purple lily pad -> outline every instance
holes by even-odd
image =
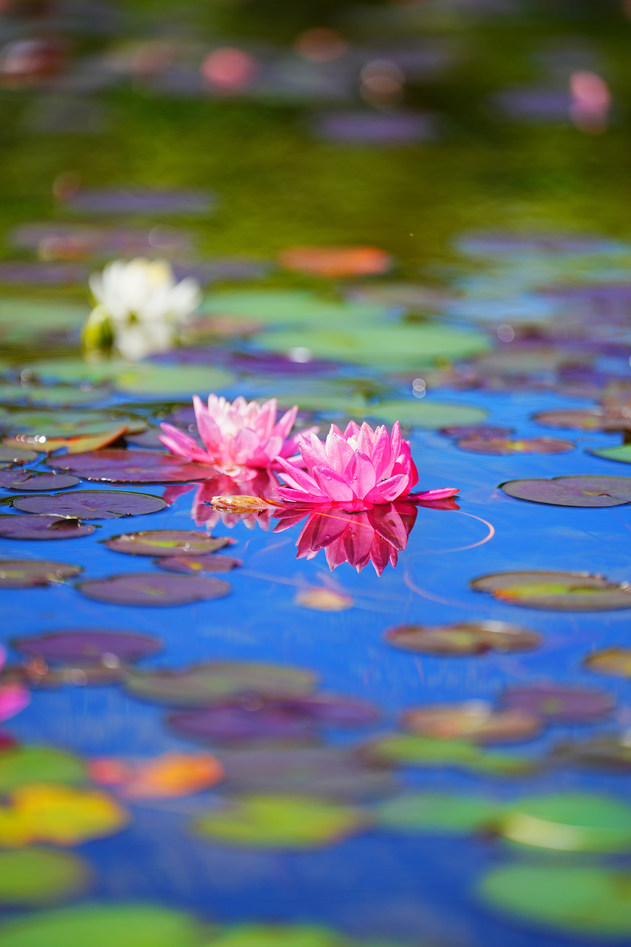
[[[158,190],[146,188],[131,187],[123,188],[84,189],[75,193],[67,200],[66,205],[69,209],[80,213],[124,215],[146,214],[207,215],[214,205],[214,198],[208,193],[189,190]]]
[[[604,611],[631,608],[631,586],[627,583],[610,582],[605,577],[586,573],[527,571],[490,574],[471,580],[470,585],[474,591],[489,593],[492,597],[504,603],[529,608],[559,611]]]
[[[476,622],[459,622],[447,625],[430,626],[416,625],[397,626],[387,631],[385,637],[389,644],[400,649],[424,654],[442,656],[468,656],[485,654],[494,651],[501,653],[521,652],[533,650],[540,646],[543,640],[541,635],[531,629],[516,625],[498,621],[480,621]]]
[[[595,407],[583,409],[561,409],[542,412],[536,414],[532,417],[538,424],[547,427],[585,431],[631,431],[631,409],[622,407],[614,408]]]
[[[163,498],[138,492],[103,491],[77,491],[70,494],[42,495],[16,498],[13,502],[14,508],[29,513],[48,513],[63,516],[72,516],[90,520],[97,519],[113,519],[125,516],[142,515],[160,511],[167,506]]]
[[[77,577],[82,571],[82,567],[57,562],[38,560],[32,560],[2,559],[0,563],[0,589],[16,589],[46,586],[55,583],[61,583],[64,579]]]
[[[557,454],[574,450],[576,446],[573,442],[550,438],[538,438],[522,439],[502,437],[474,437],[456,441],[457,447],[465,451],[483,454],[505,456],[517,454]]]
[[[210,555],[206,556],[180,556],[166,557],[156,560],[155,564],[160,568],[167,571],[188,574],[223,573],[229,572],[243,564],[241,560],[232,557],[219,555]]]
[[[160,428],[150,428],[145,431],[137,434],[125,435],[125,440],[127,443],[145,448],[161,450],[166,450],[159,437],[160,433]]]
[[[179,530],[154,530],[119,535],[106,540],[104,544],[111,550],[133,555],[165,557],[171,557],[175,554],[181,556],[198,556],[213,552],[227,544],[227,540],[222,537],[215,538],[205,533],[199,532]]]
[[[26,469],[24,470],[16,470],[0,471],[0,487],[16,491],[43,491],[69,489],[79,483],[79,479],[68,475],[53,473],[41,473],[34,470]]]
[[[54,540],[76,538],[89,535],[94,532],[95,527],[89,524],[85,524],[75,517],[69,517],[49,514],[37,515],[25,515],[0,515],[0,536],[4,538],[21,539]]]
[[[505,438],[514,432],[514,428],[503,427],[491,425],[458,425],[447,427],[440,429],[439,433],[445,436],[463,440],[476,439],[482,439]]]
[[[183,462],[178,458],[168,453],[117,449],[103,449],[95,451],[71,455],[70,454],[48,459],[48,466],[71,471],[88,480],[118,483],[181,483],[211,479],[217,475],[214,469],[200,464]]]
[[[631,747],[624,736],[610,735],[596,736],[590,740],[582,742],[561,743],[554,747],[549,756],[552,761],[593,770],[617,773],[631,773]]]
[[[38,454],[32,450],[0,446],[0,467],[4,467],[8,465],[20,465],[32,462],[38,459]]]
[[[509,496],[533,502],[570,507],[599,508],[623,505],[631,502],[631,478],[601,476],[595,475],[581,475],[546,479],[515,480],[501,484],[501,489]]]
[[[207,577],[195,576],[163,575],[154,573],[133,573],[113,576],[105,579],[90,580],[79,583],[78,588],[86,597],[99,601],[111,604],[164,607],[174,606],[223,597],[231,591],[231,587],[228,583]]]
[[[80,264],[66,263],[6,262],[0,264],[0,284],[56,286],[61,285],[84,284],[89,276],[90,270],[85,266]]]
[[[541,683],[527,686],[508,688],[501,697],[501,702],[504,707],[533,713],[551,722],[562,723],[589,723],[605,719],[611,715],[616,705],[615,699],[606,692],[580,687],[575,687],[551,683]]]
[[[79,628],[48,633],[40,636],[14,639],[11,643],[12,647],[22,654],[32,658],[42,659],[50,663],[73,661],[80,662],[82,666],[91,664],[115,667],[119,664],[128,664],[157,653],[163,648],[160,640],[151,636],[134,633],[115,632],[101,629]]]

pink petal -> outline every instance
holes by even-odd
[[[456,496],[459,492],[460,488],[440,488],[421,492],[411,495],[412,499],[423,501],[432,501],[444,499]]]
[[[352,436],[356,436],[360,433],[360,428],[358,424],[354,420],[350,420],[347,425],[344,432],[344,437],[347,438]],[[336,432],[340,433],[338,428],[334,424],[331,428],[335,427]]]
[[[353,455],[345,470],[345,478],[351,486],[356,497],[361,498],[365,498],[375,486],[377,479],[374,467],[371,461],[367,455],[357,450]]]
[[[284,414],[274,427],[272,433],[283,438],[283,439],[287,438],[293,427],[298,411],[298,407],[296,404]]]
[[[377,430],[373,446],[371,457],[375,470],[378,481],[389,478],[392,473],[392,469],[395,457],[392,451],[392,446],[390,436],[384,425]]]
[[[344,475],[347,466],[350,462],[354,453],[353,449],[344,438],[340,436],[333,431],[330,431],[326,440],[326,451],[327,463],[333,471],[340,475]]]
[[[308,474],[296,466],[290,464],[281,457],[277,457],[277,463],[281,469],[279,473],[288,484],[296,490],[300,491],[308,497],[319,497],[320,501],[325,498],[315,480]]]
[[[344,545],[349,563],[355,567],[364,559],[369,555],[374,536],[374,531],[366,519],[366,514],[354,514],[352,521],[345,531],[343,538]]]
[[[373,504],[377,504],[390,502],[405,494],[408,484],[408,477],[403,474],[397,474],[387,480],[377,483],[373,489],[366,495],[365,499]]]
[[[325,556],[331,572],[340,565],[347,561],[347,557],[345,547],[341,537],[325,548]]]
[[[192,455],[193,451],[200,450],[195,440],[187,434],[172,425],[165,422],[160,425],[163,432],[159,437],[160,441],[174,454],[189,459]]]
[[[392,546],[400,550],[404,549],[407,545],[408,531],[394,504],[385,505],[375,507],[368,514],[368,518],[376,533],[385,541]]]
[[[0,688],[0,722],[5,720],[17,714],[29,704],[30,700],[30,694],[28,690],[20,685],[16,684],[10,684]]]
[[[329,467],[324,467],[318,466],[313,469],[313,475],[316,480],[321,491],[333,501],[336,502],[353,501],[354,497],[353,491],[342,475],[337,473]]]
[[[179,485],[175,484],[165,488],[162,498],[168,506],[172,505],[180,496],[194,488],[194,484],[185,484]],[[213,495],[217,495],[214,492]]]

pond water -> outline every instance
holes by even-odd
[[[157,0],[95,4],[12,0],[0,5],[1,203],[0,318],[0,594],[3,618],[0,687],[0,945],[160,947],[475,947],[631,943],[631,646],[629,642],[631,494],[631,232],[628,221],[628,4],[470,0],[376,3],[192,2],[178,9]],[[334,430],[329,458],[374,450],[372,474],[356,456],[331,474],[302,441],[305,472],[283,482],[278,445],[250,468],[203,454],[190,396],[211,394],[299,407],[292,433]],[[195,312],[169,344],[155,344],[158,317],[144,336],[135,316],[106,354],[87,279],[115,259],[163,259],[189,288]],[[398,424],[419,474],[411,479],[405,445],[397,469],[369,442],[379,424],[396,440]]]

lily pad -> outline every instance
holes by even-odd
[[[46,784],[29,784],[17,788],[9,794],[9,804],[0,811],[0,845],[7,847],[21,847],[36,842],[51,843],[64,846],[71,846],[96,838],[108,836],[124,827],[128,820],[127,814],[111,796],[99,790],[88,788]]]
[[[534,502],[571,507],[611,507],[631,503],[631,478],[612,477],[593,475],[555,477],[549,480],[545,479],[515,480],[501,484],[502,490],[510,496]]]
[[[353,303],[344,303],[323,299],[308,291],[294,290],[230,290],[209,294],[202,304],[201,313],[246,316],[268,323],[311,323],[317,326],[327,325],[332,327],[365,325],[387,315],[390,307],[379,304]]]
[[[2,445],[0,448],[0,467],[4,467],[8,465],[21,465],[26,463],[30,463],[38,459],[38,455],[35,451],[12,446],[6,446]]]
[[[541,412],[534,415],[533,419],[541,426],[584,431],[620,431],[631,430],[631,411],[608,409],[600,407],[585,409],[563,409]]]
[[[148,947],[200,947],[210,935],[209,930],[205,937],[201,925],[185,913],[154,905],[109,903],[104,905],[81,905],[5,921],[0,927],[0,939],[4,947],[82,947],[89,943],[93,947]]]
[[[142,363],[127,367],[115,376],[113,383],[117,389],[132,393],[157,394],[188,394],[195,392],[206,395],[211,392],[216,392],[231,386],[235,380],[235,376],[225,370],[209,366],[189,365],[184,366],[174,365],[161,365],[150,363]]]
[[[378,814],[379,824],[396,830],[445,834],[463,834],[483,831],[493,824],[497,817],[499,806],[481,797],[466,795],[430,793],[410,793],[385,802],[379,807]]]
[[[64,751],[44,746],[24,745],[18,747],[3,749],[0,755],[0,793],[5,794],[27,784],[82,783],[87,779],[84,765],[78,757]]]
[[[424,768],[449,767],[480,774],[503,776],[518,776],[532,772],[535,767],[532,761],[527,758],[493,751],[485,751],[466,742],[455,740],[445,740],[418,735],[406,734],[393,734],[374,741],[366,746],[363,751],[368,759],[400,766],[416,766]]]
[[[76,577],[82,572],[82,567],[61,563],[39,560],[6,560],[0,560],[0,589],[11,588],[15,589],[37,587],[63,582],[64,579]]]
[[[445,436],[458,439],[502,438],[514,433],[514,429],[510,428],[491,425],[454,425],[441,428],[439,433]]]
[[[474,424],[483,420],[489,415],[486,410],[470,405],[421,400],[411,398],[398,400],[384,401],[377,405],[366,407],[364,414],[389,423],[393,423],[397,420],[404,424],[425,429],[437,429],[450,424]]]
[[[46,473],[32,470],[8,471],[0,471],[0,487],[16,491],[43,491],[67,489],[79,483],[79,478],[50,472]]]
[[[228,583],[207,577],[191,576],[162,575],[153,573],[132,573],[113,576],[108,578],[84,581],[77,586],[80,592],[88,598],[111,604],[162,607],[181,605],[222,597],[228,594],[232,588]]]
[[[339,841],[366,828],[368,824],[368,816],[359,810],[324,800],[302,796],[280,795],[253,795],[242,797],[239,801],[201,816],[195,820],[195,833],[203,838],[226,844],[256,848],[293,849],[306,849],[328,845]]]
[[[487,702],[471,700],[460,704],[433,704],[407,710],[401,716],[402,726],[410,732],[442,739],[459,739],[478,744],[520,742],[535,738],[542,730],[542,720],[537,714],[526,709],[514,708],[496,710]]]
[[[171,706],[188,707],[205,706],[212,703],[225,701],[227,697],[243,695],[276,698],[300,698],[313,692],[316,681],[315,675],[308,671],[280,665],[244,662],[219,661],[176,671],[129,671],[126,681],[126,689],[135,697]]]
[[[614,647],[594,652],[584,659],[583,664],[587,669],[596,673],[627,678],[631,678],[631,649],[618,647]]]
[[[91,875],[91,870],[89,864],[77,856],[64,852],[60,852],[43,849],[33,848],[26,850],[0,852],[0,903],[16,907],[41,905],[76,895],[87,886]]]
[[[337,590],[325,587],[315,587],[301,590],[296,593],[295,600],[297,605],[314,610],[329,612],[335,612],[347,610],[353,607],[354,601],[352,597]]]
[[[626,463],[631,463],[631,444],[625,444],[618,447],[608,448],[595,450],[595,449],[587,451],[589,453],[607,460],[611,460]]]
[[[601,611],[625,609],[631,607],[631,586],[627,583],[609,582],[605,577],[583,573],[556,572],[508,572],[488,575],[472,580],[470,584],[475,591],[488,592],[496,599],[504,603],[529,608],[559,611]]]
[[[173,455],[159,452],[112,449],[107,449],[73,455],[66,455],[48,459],[48,466],[71,471],[86,480],[119,483],[182,483],[210,479],[216,476],[214,469],[200,464],[183,462]]]
[[[13,438],[5,438],[3,444],[8,447],[15,447],[21,444],[27,444],[32,446],[37,450],[49,454],[62,449],[68,454],[75,454],[98,450],[119,440],[128,431],[128,423],[108,428],[109,429],[97,434],[83,434],[71,437],[45,437],[41,435],[33,435],[21,434]]]
[[[336,931],[321,925],[285,924],[266,924],[244,923],[224,928],[213,940],[213,947],[350,947],[350,942]]]
[[[241,560],[226,556],[219,555],[191,556],[182,555],[162,557],[156,560],[156,564],[159,568],[174,572],[189,574],[226,573],[243,564]]]
[[[416,625],[406,625],[393,628],[386,632],[386,642],[404,650],[433,655],[458,656],[471,656],[496,651],[502,653],[534,650],[542,644],[543,639],[540,634],[530,629],[504,622],[490,620],[477,622],[460,622],[449,625],[428,626]]]
[[[106,540],[104,544],[111,550],[132,555],[173,557],[173,555],[186,556],[198,556],[215,551],[223,545],[223,540],[217,540],[206,533],[180,530],[155,530],[119,535]]]
[[[523,920],[554,927],[581,935],[623,936],[631,934],[631,874],[620,869],[600,866],[586,866],[515,864],[494,869],[482,879],[479,889],[480,895],[486,902]]]
[[[596,736],[586,741],[561,743],[554,747],[550,754],[550,758],[553,762],[600,771],[614,773],[631,773],[631,742],[628,737],[628,732],[618,735]]]
[[[16,498],[13,502],[13,507],[26,513],[44,513],[75,517],[91,520],[96,519],[114,519],[125,516],[143,515],[160,511],[166,507],[165,501],[159,497],[143,493],[102,490],[103,491],[76,491],[70,494],[45,495]]]
[[[142,634],[117,632],[95,628],[64,630],[42,635],[15,639],[11,643],[12,647],[22,654],[32,658],[42,659],[48,662],[76,661],[82,665],[108,663],[112,665],[130,663],[159,652],[162,648],[162,642],[157,638]]]
[[[95,527],[88,524],[83,524],[81,520],[71,516],[62,516],[49,514],[31,515],[0,515],[0,536],[4,538],[19,539],[53,540],[70,539],[89,535],[94,532]]]
[[[58,407],[87,404],[92,404],[109,396],[107,389],[85,388],[69,385],[27,385],[0,383],[0,403],[27,403],[35,406],[52,407]]]
[[[534,714],[550,722],[559,723],[590,723],[605,719],[610,716],[615,708],[616,702],[612,696],[605,692],[592,689],[545,682],[526,686],[513,686],[504,691],[501,701],[504,708],[523,711]]]
[[[4,412],[0,417],[0,428],[11,434],[22,434],[28,437],[42,438],[47,439],[70,438],[80,435],[97,435],[125,425],[129,431],[140,432],[146,428],[145,420],[117,411],[60,411],[29,408]]]
[[[470,452],[490,455],[507,456],[519,454],[558,454],[574,450],[576,446],[573,442],[544,437],[531,439],[515,439],[499,437],[497,438],[473,438],[457,441],[457,448]]]
[[[614,853],[631,849],[631,807],[612,798],[578,793],[561,793],[552,795],[535,796],[519,800],[505,810],[501,818],[500,831],[504,838],[523,845],[562,851]]]

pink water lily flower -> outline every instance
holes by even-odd
[[[279,488],[278,493],[284,500],[305,505],[335,504],[341,509],[350,512],[371,510],[375,505],[384,504],[409,496],[418,479],[417,471],[411,456],[410,443],[401,437],[400,425],[396,421],[390,434],[384,425],[373,430],[365,421],[360,428],[356,422],[350,421],[343,434],[334,423],[324,444],[312,433],[297,438],[301,459],[301,466],[279,457],[280,473],[287,486]],[[459,491],[453,487],[416,494],[414,499],[437,500],[453,496]]]
[[[296,439],[289,436],[298,411],[297,405],[290,409],[277,421],[277,402],[274,398],[261,405],[255,401],[248,402],[241,396],[232,403],[211,393],[206,407],[198,396],[193,396],[193,401],[198,431],[203,447],[192,437],[166,422],[161,425],[163,432],[159,439],[173,453],[188,460],[213,466],[218,472],[242,481],[256,478],[259,469],[277,467],[277,457],[290,458],[296,451]]]
[[[0,683],[0,722],[4,721],[17,714],[29,704],[30,700],[30,692],[20,684],[8,682],[9,683]],[[6,659],[6,651],[0,646],[0,668],[2,668]]]

